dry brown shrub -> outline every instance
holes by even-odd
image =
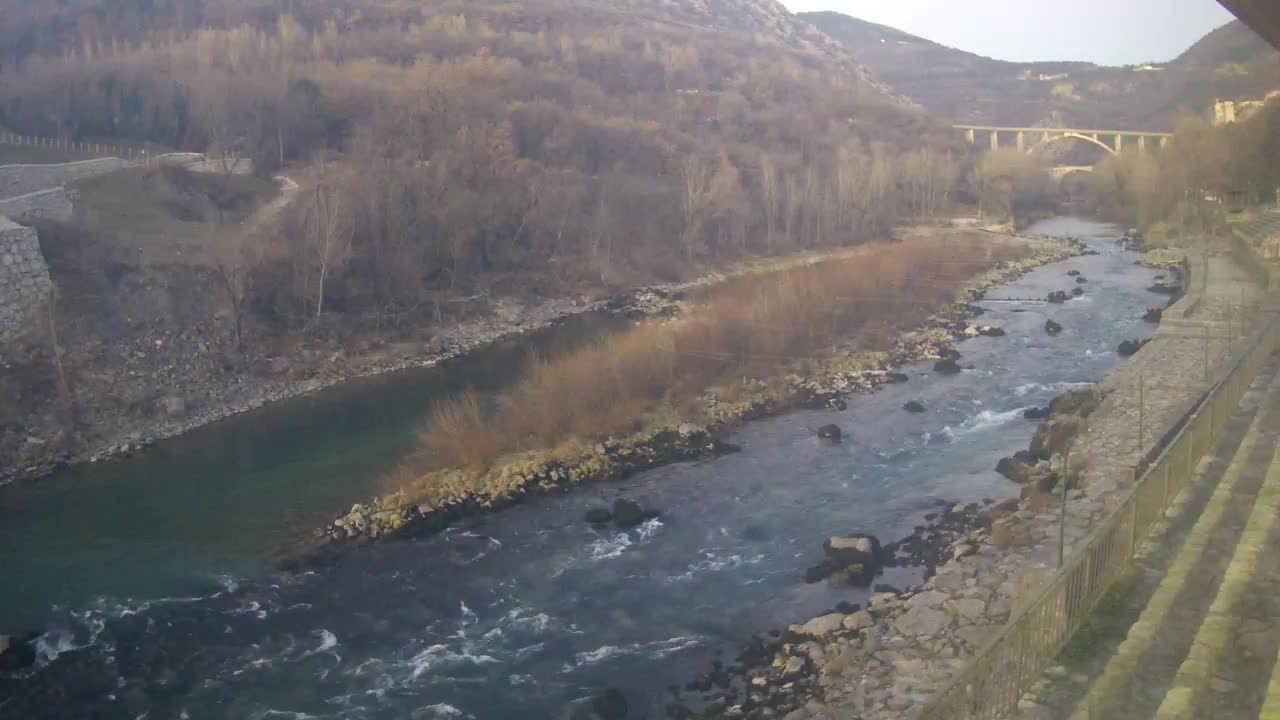
[[[873,245],[849,258],[733,280],[708,292],[702,303],[678,320],[649,322],[554,358],[532,357],[520,382],[496,399],[488,413],[477,396],[469,392],[438,405],[422,435],[423,470],[446,467],[486,468],[506,452],[550,449],[570,439],[589,441],[641,430],[650,417],[720,384],[731,384],[745,376],[767,377],[826,352],[837,343],[850,342],[865,350],[885,349],[899,333],[918,326],[940,305],[953,300],[964,284],[980,272],[1023,253],[1020,247],[1003,243],[958,245],[956,239],[936,238]]]

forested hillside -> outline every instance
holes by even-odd
[[[1217,99],[1257,99],[1280,87],[1280,54],[1244,25],[1235,21],[1215,30],[1175,60],[1153,59],[1150,67],[1107,67],[1071,62],[1019,63],[991,59],[948,47],[903,32],[836,13],[826,12],[800,15],[845,46],[858,62],[866,65],[878,77],[931,112],[954,122],[1019,126],[1061,126],[1169,130],[1180,113],[1203,113]]]
[[[279,245],[252,261],[259,312],[286,319],[322,310],[320,275],[336,310],[415,308],[441,293],[463,293],[506,273],[556,269],[555,284],[671,276],[701,261],[854,242],[881,235],[901,213],[937,207],[957,173],[947,151],[954,139],[914,108],[872,81],[835,45],[771,0],[654,2],[320,0],[315,2],[244,0],[46,4],[4,0],[6,37],[31,37],[26,47],[7,40],[9,59],[0,77],[0,126],[30,134],[151,141],[170,147],[250,155],[263,175],[283,165],[308,166],[309,191],[288,215]],[[322,254],[297,243],[324,243]]]

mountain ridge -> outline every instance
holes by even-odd
[[[1216,99],[1241,100],[1259,98],[1280,86],[1280,53],[1238,21],[1216,28],[1169,62],[1111,67],[1078,61],[1015,62],[990,58],[947,46],[889,27],[833,12],[800,13],[802,17],[846,47],[856,62],[869,68],[875,76],[934,115],[959,123],[1035,126],[1055,125],[1098,126],[1147,130],[1168,130],[1180,113],[1205,112]]]

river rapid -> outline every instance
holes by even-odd
[[[575,488],[465,521],[434,537],[355,548],[330,564],[302,573],[253,572],[214,553],[193,552],[184,575],[223,579],[204,590],[178,583],[142,585],[175,592],[102,595],[69,603],[51,591],[41,619],[40,658],[34,670],[0,678],[0,718],[255,718],[590,718],[590,699],[608,686],[622,690],[635,717],[662,717],[673,687],[733,658],[753,636],[826,612],[840,602],[865,603],[869,590],[803,582],[804,568],[820,559],[823,538],[868,531],[887,541],[908,535],[939,503],[1013,498],[1019,489],[992,470],[999,458],[1025,447],[1036,425],[1021,416],[1067,389],[1099,381],[1119,362],[1117,343],[1153,334],[1142,313],[1165,299],[1146,290],[1158,272],[1136,266],[1138,255],[1116,246],[1116,227],[1059,217],[1034,226],[1029,232],[1081,237],[1100,254],[1049,265],[990,292],[981,323],[1004,327],[1007,337],[971,339],[958,345],[966,371],[951,377],[935,375],[927,362],[904,369],[910,381],[850,399],[847,411],[798,412],[750,423],[728,439],[743,450],[722,458],[661,468],[618,482]],[[582,520],[585,510],[628,497],[663,514],[632,531],[593,527]],[[1038,297],[1075,287],[1072,268],[1088,279],[1085,295],[1061,305],[997,300],[1006,297]],[[818,443],[814,429],[828,422],[841,426],[849,436],[841,446]],[[877,580],[900,586],[919,581],[920,569],[898,568]],[[0,600],[29,610],[39,599],[0,588]],[[23,582],[22,573],[6,562],[0,584],[10,589]],[[145,557],[115,559],[141,576],[150,571]],[[1063,334],[1049,338],[1042,327],[1048,317],[1064,325]],[[901,410],[909,399],[925,404],[923,415]],[[47,511],[34,503],[24,510],[38,518]],[[47,522],[64,522],[55,506]],[[236,516],[221,518],[233,534]]]

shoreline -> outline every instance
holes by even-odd
[[[527,305],[515,298],[493,298],[494,308],[486,317],[461,321],[431,334],[427,352],[397,359],[374,354],[354,357],[350,363],[336,372],[297,380],[257,376],[243,377],[221,389],[224,396],[242,393],[183,418],[120,418],[125,427],[103,441],[72,451],[53,450],[44,456],[26,459],[0,471],[0,488],[16,482],[37,482],[69,467],[126,459],[158,443],[273,405],[319,392],[350,382],[411,370],[429,368],[467,355],[490,345],[546,329],[562,321],[596,311],[624,315],[655,316],[678,309],[682,294],[741,277],[833,261],[859,251],[864,245],[742,261],[726,269],[708,272],[688,281],[643,286],[587,302],[574,295],[545,299]],[[304,368],[319,371],[319,367]]]
[[[1082,254],[1087,248],[1073,239],[1009,235],[1029,244],[1032,256],[994,268],[970,280],[954,302],[936,309],[924,326],[901,333],[890,353],[853,352],[827,361],[821,369],[806,376],[792,374],[757,383],[757,396],[726,408],[717,407],[715,420],[701,426],[685,422],[673,427],[660,427],[622,438],[599,442],[569,462],[537,458],[504,463],[489,475],[497,475],[497,486],[486,491],[469,491],[437,503],[419,502],[399,492],[386,493],[337,517],[327,527],[315,529],[316,543],[285,554],[296,557],[286,565],[317,563],[349,547],[373,541],[417,536],[439,531],[460,518],[493,511],[516,503],[532,494],[566,488],[573,485],[622,478],[658,466],[733,452],[736,448],[721,439],[725,433],[749,421],[794,410],[839,407],[850,394],[868,392],[899,379],[895,370],[911,362],[949,357],[953,343],[980,333],[969,321],[982,313],[970,303],[980,300],[988,289],[1013,280],[1036,268]]]
[[[1155,367],[1178,366],[1178,347],[1157,347],[1115,367],[1102,381],[1083,391],[1067,391],[1054,400],[1052,413],[1039,426],[1031,443],[1059,456],[1063,445],[1081,444],[1085,463],[1072,462],[1066,474],[1069,489],[1065,527],[1058,519],[1061,493],[1038,483],[1048,467],[1043,461],[1030,466],[1031,475],[1022,479],[1020,497],[986,507],[947,507],[940,518],[912,536],[924,536],[938,564],[923,563],[924,581],[904,589],[876,586],[866,607],[841,607],[770,634],[774,640],[757,642],[716,688],[716,698],[684,716],[702,718],[788,717],[794,720],[848,718],[899,718],[922,706],[951,680],[1022,605],[1033,598],[1042,581],[1052,573],[1060,525],[1070,552],[1107,514],[1110,502],[1125,486],[1114,481],[1120,452],[1113,441],[1119,426],[1129,425],[1136,385],[1134,376]],[[1173,272],[1184,293],[1168,302],[1176,315],[1189,314],[1200,304],[1192,274],[1183,252],[1153,251],[1139,259],[1138,265]],[[1176,427],[1199,389],[1193,387],[1148,410],[1157,438],[1165,427]],[[966,516],[970,527],[956,526],[959,516]]]

